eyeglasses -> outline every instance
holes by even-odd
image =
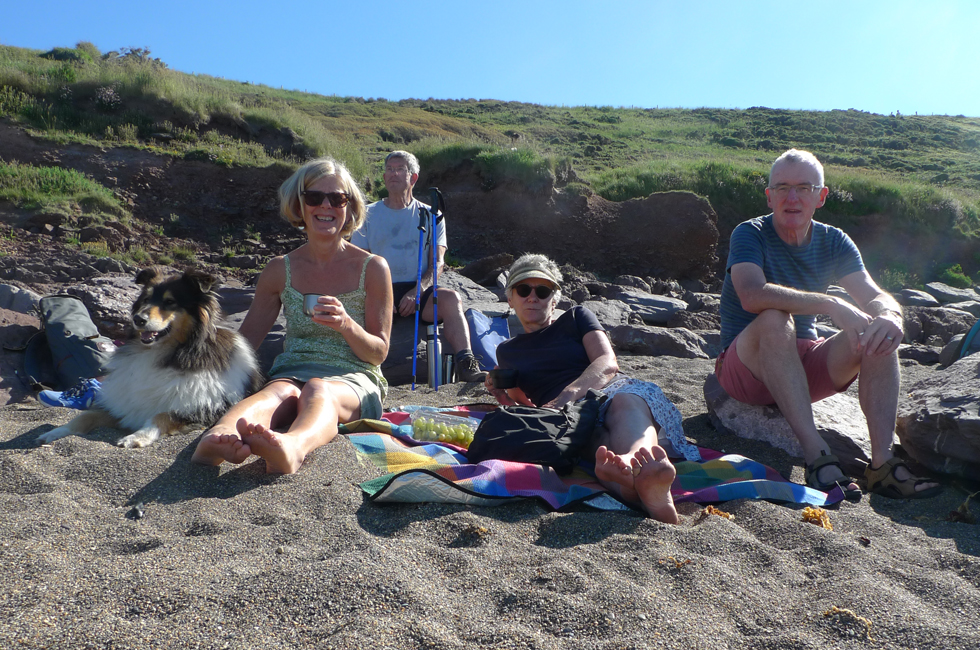
[[[348,195],[343,192],[325,192],[319,191],[305,190],[301,192],[305,204],[310,207],[316,207],[323,204],[324,199],[328,200],[331,207],[336,208],[341,208],[347,205],[349,201]]]
[[[823,189],[823,186],[808,184],[794,185],[780,184],[775,186],[770,186],[768,189],[772,191],[781,198],[789,195],[790,190],[795,190],[798,197],[808,197],[815,192],[819,193],[819,191]]]
[[[400,174],[408,172],[410,175],[411,173],[409,167],[399,166],[397,167],[385,167],[385,173],[391,173],[400,175]]]
[[[537,285],[532,288],[530,285],[522,283],[515,286],[514,289],[520,298],[527,298],[533,290],[539,300],[544,300],[550,297],[554,290],[550,287],[546,285]]]

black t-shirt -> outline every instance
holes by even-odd
[[[587,332],[604,330],[594,314],[583,306],[575,306],[563,314],[550,325],[537,331],[520,335],[500,344],[497,350],[498,365],[502,368],[516,369],[518,373],[518,386],[535,405],[541,405],[555,398],[567,386],[580,376],[591,363],[582,341]]]

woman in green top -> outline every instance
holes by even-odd
[[[288,325],[283,351],[270,369],[271,380],[262,390],[238,403],[203,436],[192,458],[196,462],[215,466],[225,461],[242,464],[252,453],[265,458],[268,473],[296,473],[309,452],[333,439],[340,422],[380,417],[387,386],[379,368],[388,351],[392,314],[392,286],[386,261],[351,244],[348,237],[365,221],[365,202],[362,194],[345,166],[327,157],[304,164],[279,188],[281,213],[290,223],[305,233],[308,242],[284,256],[272,258],[258,279],[254,300],[239,331],[257,350],[283,308]],[[304,294],[319,295],[311,317],[303,313]]]

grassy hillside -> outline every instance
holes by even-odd
[[[766,212],[763,191],[770,162],[782,151],[793,146],[811,149],[825,162],[831,195],[821,217],[850,231],[870,220],[885,220],[907,236],[951,237],[962,241],[965,257],[957,260],[968,275],[980,271],[972,252],[980,231],[980,117],[877,115],[854,110],[822,112],[773,110],[657,109],[546,106],[489,100],[409,100],[399,101],[316,95],[173,71],[143,48],[102,53],[88,42],[47,52],[0,46],[0,116],[57,141],[138,147],[226,166],[265,166],[276,163],[294,164],[312,155],[330,154],[346,162],[372,194],[381,190],[379,160],[393,147],[416,151],[429,171],[447,170],[465,160],[474,163],[488,189],[505,178],[533,187],[554,182],[573,191],[593,191],[611,200],[624,200],[666,190],[690,190],[707,197],[718,212],[723,236],[740,220]],[[929,268],[922,273],[935,276],[946,268]],[[890,271],[903,273],[896,261]]]

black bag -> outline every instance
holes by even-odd
[[[63,390],[77,384],[80,380],[105,375],[105,365],[115,348],[112,340],[100,334],[81,300],[71,296],[57,295],[43,297],[40,301],[40,318],[42,329],[28,342],[25,352],[25,375],[33,388],[55,388]]]
[[[580,451],[590,442],[598,420],[600,407],[608,397],[590,389],[585,397],[574,403],[566,404],[560,409],[519,406],[504,406],[485,415],[477,429],[467,452],[467,458],[472,463],[495,459],[540,464],[550,466],[560,474],[567,474],[574,468]]]

